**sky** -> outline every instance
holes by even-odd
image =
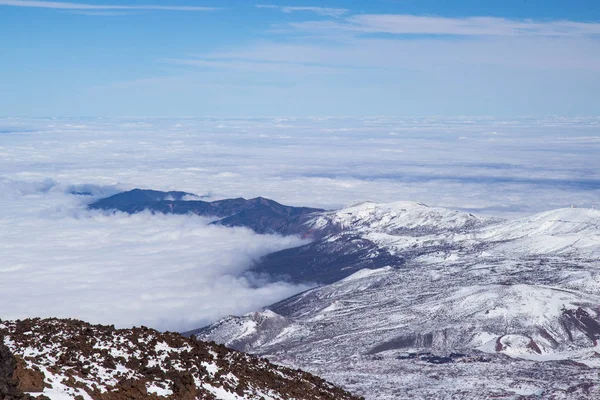
[[[600,86],[600,7],[595,0],[459,0],[375,0],[307,2],[226,0],[134,1],[53,1],[0,0],[0,116],[44,117],[61,116],[207,116],[230,117],[253,116],[355,116],[374,115],[399,116],[575,116],[598,115]]]

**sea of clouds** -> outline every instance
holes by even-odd
[[[246,229],[211,226],[208,219],[193,216],[112,214],[86,210],[87,202],[135,187],[162,190],[182,190],[214,198],[267,196],[285,204],[334,208],[362,200],[385,201],[409,200],[506,217],[511,217],[573,205],[590,208],[600,197],[600,118],[495,119],[491,118],[369,118],[269,118],[259,119],[177,118],[108,118],[0,119],[0,318],[49,317],[72,317],[120,326],[145,324],[159,329],[180,330],[193,329],[227,315],[249,312],[308,288],[281,282],[266,282],[246,273],[250,265],[264,254],[303,243],[299,238],[256,234]]]
[[[73,188],[46,182],[26,183],[0,180],[2,210],[0,214],[0,316],[5,319],[32,317],[75,317],[97,323],[114,324],[121,327],[142,324],[165,330],[190,330],[204,325],[226,315],[251,311],[289,296],[306,288],[281,282],[267,282],[243,273],[254,260],[267,253],[302,244],[299,238],[256,234],[247,229],[209,225],[210,219],[195,216],[110,213],[86,210],[83,197],[69,194]]]

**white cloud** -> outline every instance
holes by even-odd
[[[597,78],[600,71],[600,24],[571,21],[520,20],[486,17],[453,18],[406,15],[347,14],[337,19],[307,18],[271,25],[270,38],[251,40],[245,44],[189,57],[173,57],[165,61],[172,64],[169,75],[108,84],[88,92],[89,101],[73,105],[82,114],[117,114],[122,108],[107,102],[103,111],[85,109],[97,99],[130,98],[129,104],[140,104],[141,113],[163,113],[167,115],[321,115],[360,115],[364,114],[421,115],[428,113],[448,116],[465,113],[484,115],[573,115],[594,113],[595,95],[600,89],[600,82]]]
[[[311,6],[283,6],[263,4],[259,4],[255,7],[260,8],[276,9],[285,13],[304,12],[311,12],[323,16],[327,16],[336,18],[340,17],[345,14],[348,13],[348,9],[336,8],[323,7]]]
[[[595,36],[600,34],[600,23],[582,22],[564,20],[548,21],[524,20],[515,20],[493,17],[471,17],[459,18],[390,14],[362,14],[360,15],[353,15],[339,21],[312,21],[298,22],[290,24],[296,28],[305,30],[330,32],[341,31],[359,33],[417,34],[475,36]]]
[[[279,65],[283,63],[307,66],[326,66],[330,69],[362,70],[377,69],[377,74],[402,68],[411,69],[415,68],[429,70],[441,66],[454,66],[464,68],[471,66],[479,67],[483,66],[490,67],[551,70],[562,70],[571,69],[593,71],[600,71],[600,42],[591,38],[581,38],[563,37],[559,38],[523,37],[518,39],[506,37],[489,37],[478,40],[446,40],[442,38],[401,40],[374,38],[358,38],[333,44],[260,42],[243,48],[201,55],[205,60],[234,60],[239,63],[245,62]]]
[[[79,3],[63,2],[41,1],[17,0],[0,0],[0,6],[13,6],[18,7],[41,8],[71,10],[154,10],[177,11],[211,11],[216,10],[219,8],[210,7],[188,6],[175,6],[170,5],[166,6],[156,5],[99,5]]]
[[[212,192],[213,198],[266,196],[286,204],[331,207],[363,200],[384,201],[411,200],[436,205],[485,211],[495,215],[512,216],[572,205],[589,205],[600,196],[600,121],[599,117],[528,119],[407,117],[323,118],[108,118],[0,119],[0,318],[22,318],[28,316],[68,316],[125,326],[139,323],[170,330],[193,328],[227,314],[238,314],[274,302],[303,288],[279,283],[256,283],[242,276],[252,261],[264,253],[296,244],[297,239],[255,235],[247,230],[208,226],[202,218],[140,214],[110,216],[84,211],[81,202],[87,196],[71,196],[65,192],[90,193],[96,197],[135,187],[186,191],[202,195]]]
[[[338,73],[342,72],[342,68],[306,63],[289,62],[282,60],[279,62],[275,62],[267,60],[249,60],[227,59],[229,58],[220,59],[212,57],[207,59],[196,58],[192,59],[166,59],[162,61],[177,65],[183,65],[202,68],[208,68],[221,71],[228,70],[267,73],[283,73],[287,74],[310,73],[325,74]]]
[[[48,182],[30,183],[1,180],[0,184],[2,209],[0,213],[0,316],[5,319],[32,317],[74,317],[94,322],[127,326],[143,324],[161,329],[178,330],[193,329],[226,315],[249,311],[279,300],[305,288],[284,283],[261,282],[242,274],[257,258],[267,253],[302,243],[295,237],[262,236],[241,228],[229,228],[207,225],[209,220],[193,216],[168,216],[145,213],[130,216],[123,214],[109,215],[83,210],[77,196],[65,194],[69,188],[56,184],[49,186]]]
[[[5,178],[15,181],[42,182],[48,178],[65,185],[90,184],[128,189],[135,187],[186,191],[201,195],[211,192],[215,198],[266,196],[287,204],[332,207],[367,199],[378,201],[413,200],[436,205],[482,207],[513,205],[540,210],[589,201],[596,181],[600,178],[596,154],[600,146],[598,118],[495,119],[491,118],[395,117],[347,118],[170,118],[24,119],[14,118],[0,119],[0,131],[4,131],[0,148],[0,170]],[[460,136],[470,137],[469,141],[457,141]]]

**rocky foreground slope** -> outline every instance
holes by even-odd
[[[221,345],[192,340],[175,333],[162,333],[145,327],[119,330],[111,326],[91,325],[77,320],[44,319],[29,319],[17,321],[0,321],[0,400],[29,400],[33,398],[57,400],[123,400],[160,399],[183,400],[208,399],[238,400],[245,399],[299,399],[313,400],[324,399],[359,399],[329,383],[308,373],[271,364],[266,360],[228,349]]]

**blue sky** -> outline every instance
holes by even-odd
[[[600,106],[600,6],[597,1],[531,0],[480,1],[404,0],[306,2],[302,1],[83,1],[63,2],[0,0],[0,116],[209,116],[338,115],[484,115],[507,116],[530,115],[598,115]]]

